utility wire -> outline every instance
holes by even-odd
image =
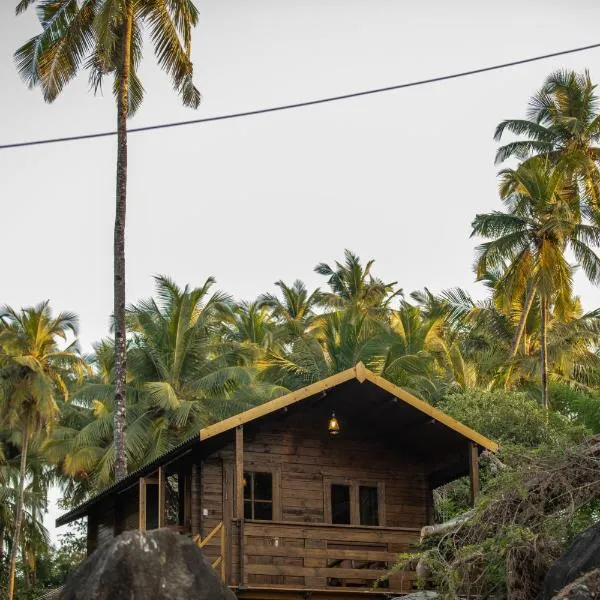
[[[138,127],[128,129],[128,133],[134,133],[164,129],[239,118],[317,105],[408,88],[455,79],[543,60],[559,56],[600,48],[600,43],[593,44],[495,65],[416,81],[385,87],[366,90],[335,96],[310,100],[296,103],[241,112],[196,119],[174,122]],[[117,131],[108,131],[55,138],[41,139],[0,145],[0,150],[24,147],[115,136]]]

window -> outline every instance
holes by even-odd
[[[367,486],[359,485],[359,504],[360,524],[367,526],[379,526],[378,494],[378,488],[374,486]]]
[[[369,526],[374,527],[385,525],[385,486],[384,482],[330,478],[324,477],[325,521],[332,524],[341,525]]]
[[[342,484],[331,484],[331,522],[334,524],[351,524],[350,495],[350,486]]]
[[[271,473],[259,472],[244,472],[244,518],[251,520],[273,520],[273,478]]]

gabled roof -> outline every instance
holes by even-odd
[[[498,444],[482,435],[403,389],[367,369],[361,361],[356,366],[326,378],[322,380],[231,417],[202,429],[200,433],[200,440],[203,441],[239,426],[261,418],[351,380],[356,379],[361,383],[368,381],[388,392],[395,397],[439,422],[482,447],[493,452],[498,451]]]
[[[370,382],[383,393],[388,393],[414,412],[421,413],[432,421],[443,425],[454,434],[471,441],[480,447],[493,452],[498,451],[498,444],[406,391],[372,372],[360,362],[355,366],[319,381],[204,428],[199,433],[181,443],[156,459],[133,472],[123,479],[110,486],[78,507],[58,518],[56,522],[57,526],[63,525],[86,515],[91,506],[112,495],[123,491],[135,485],[138,479],[156,470],[159,466],[164,465],[178,458],[192,447],[232,431],[238,426],[257,421],[337,387],[354,380],[356,384]]]

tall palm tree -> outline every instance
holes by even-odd
[[[579,203],[572,193],[572,182],[563,168],[552,166],[542,159],[525,163],[517,170],[508,169],[502,173],[501,196],[508,211],[477,215],[472,225],[473,233],[492,240],[478,246],[477,273],[481,275],[508,265],[502,277],[502,284],[507,290],[522,291],[528,285],[532,286],[539,301],[541,325],[540,330],[540,344],[542,405],[548,407],[548,383],[547,328],[549,311],[552,306],[560,312],[570,305],[572,296],[572,268],[565,255],[567,249],[571,250],[587,277],[594,283],[600,283],[600,260],[591,246],[600,246],[600,227],[582,223]],[[521,320],[528,318],[526,306]],[[522,336],[522,322],[518,326]]]
[[[180,94],[184,105],[197,108],[201,96],[192,81],[193,68],[191,60],[191,32],[198,19],[198,12],[192,0],[85,0],[19,0],[16,10],[17,15],[35,3],[42,31],[16,51],[15,57],[19,71],[29,86],[40,86],[45,100],[51,103],[82,67],[89,70],[91,86],[95,92],[100,89],[105,75],[112,75],[117,107],[117,128],[116,205],[114,231],[114,321],[115,343],[115,418],[116,478],[121,479],[127,472],[125,445],[126,347],[125,308],[125,230],[127,187],[127,118],[133,115],[143,101],[144,89],[137,73],[142,56],[143,30],[149,31],[159,66],[170,75],[174,89]]]
[[[9,600],[13,599],[17,554],[19,549],[25,490],[28,449],[32,438],[51,429],[58,418],[58,407],[56,399],[59,395],[68,398],[68,380],[82,377],[86,367],[73,342],[61,350],[59,342],[65,342],[69,334],[77,335],[77,317],[71,313],[61,313],[53,318],[48,301],[33,307],[17,311],[9,307],[0,308],[0,351],[5,365],[0,382],[2,389],[1,395],[0,416],[5,423],[17,429],[20,434],[20,449],[19,490],[16,507],[15,524],[10,557],[9,574]]]
[[[530,100],[526,119],[512,119],[501,122],[496,128],[495,139],[500,142],[506,131],[524,138],[509,142],[498,149],[495,162],[502,162],[512,156],[525,161],[535,156],[547,158],[554,166],[562,162],[581,183],[582,198],[587,204],[592,213],[600,212],[600,176],[597,163],[600,159],[600,123],[599,100],[588,72],[580,74],[573,71],[563,70],[551,74],[545,81],[541,88]]]

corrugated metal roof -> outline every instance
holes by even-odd
[[[118,493],[136,484],[138,479],[148,473],[153,471],[171,459],[173,459],[200,441],[199,435],[194,435],[152,461],[134,471],[119,481],[109,486],[96,495],[74,509],[56,519],[56,526],[58,527],[71,522],[86,515],[89,507],[101,501],[105,498],[114,493]]]

